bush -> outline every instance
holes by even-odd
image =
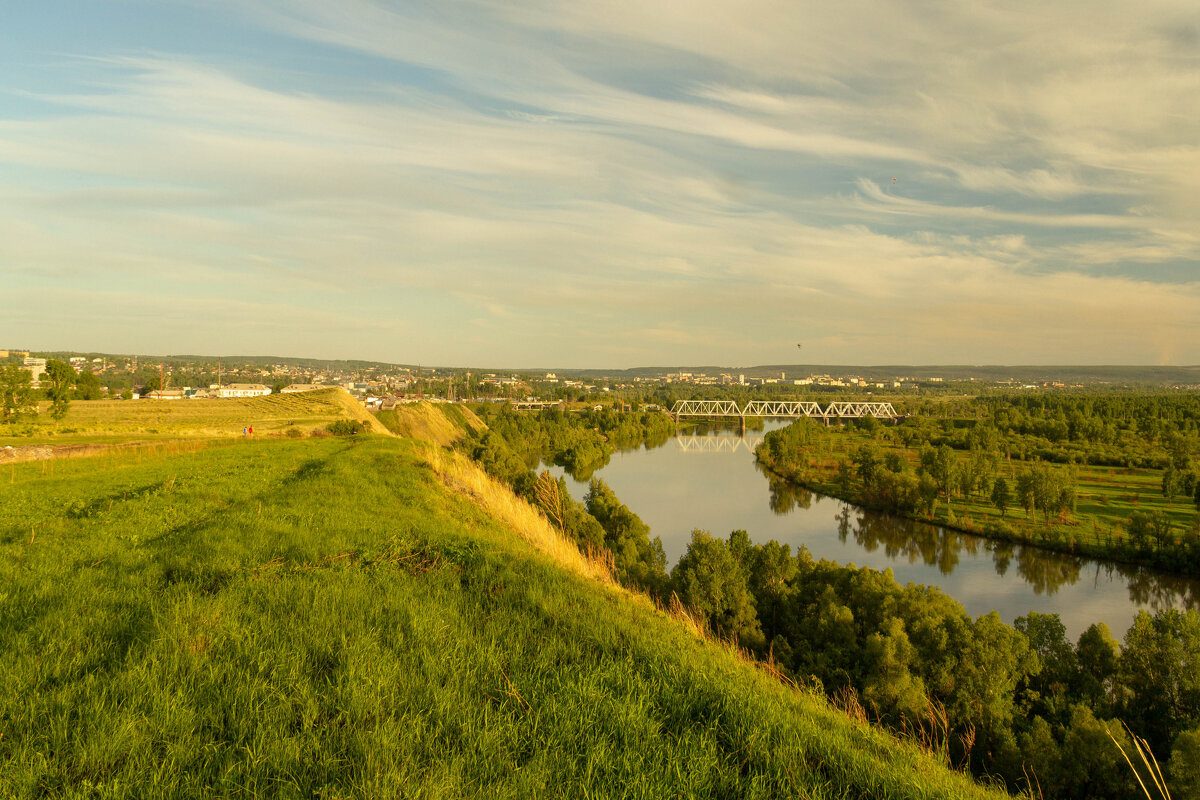
[[[326,431],[335,436],[351,436],[356,435],[364,431],[366,427],[361,421],[343,419],[329,423],[326,427]]]
[[[302,437],[302,433],[297,427],[291,427],[285,430],[285,435],[290,438],[298,438]]]

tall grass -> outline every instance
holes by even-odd
[[[1164,777],[1155,757],[1146,740],[1134,734],[1132,730],[1125,726],[1133,749],[1141,766],[1136,765],[1124,748],[1112,733],[1105,727],[1106,732],[1122,756],[1148,800],[1153,800],[1157,797],[1163,800],[1172,800]],[[1147,779],[1154,788],[1153,793],[1147,785]]]

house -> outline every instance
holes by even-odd
[[[142,399],[171,400],[180,400],[186,397],[184,389],[168,389],[166,390],[154,390],[144,395]]]
[[[280,390],[282,394],[296,393],[319,390],[328,387],[316,384],[292,384]]]
[[[261,384],[251,384],[235,383],[220,387],[217,391],[220,398],[241,398],[263,396],[271,394],[271,388]]]

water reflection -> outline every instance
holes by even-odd
[[[1153,608],[1179,606],[1190,608],[1200,605],[1200,586],[1196,580],[1131,565],[1105,563],[1005,541],[992,540],[879,512],[843,504],[835,518],[838,540],[844,544],[851,541],[869,554],[880,550],[890,560],[935,567],[940,574],[948,576],[958,567],[962,558],[990,555],[997,575],[1005,576],[1015,559],[1017,575],[1038,595],[1052,596],[1065,586],[1076,584],[1085,572],[1111,580],[1115,575],[1125,580],[1131,602]],[[760,468],[769,481],[771,510],[777,514],[790,513],[796,507],[807,509],[812,504],[813,493],[784,481]]]
[[[754,467],[768,480],[769,490],[769,506],[772,512],[780,516],[788,514],[796,509],[807,510],[811,508],[814,495],[811,491],[804,487],[789,481],[783,480],[773,473],[767,470],[755,460]]]

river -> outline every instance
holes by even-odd
[[[756,463],[752,448],[762,434],[752,434],[741,440],[736,432],[724,430],[705,437],[678,436],[660,447],[615,453],[608,464],[595,472],[661,539],[670,566],[685,552],[693,529],[703,529],[723,538],[736,529],[745,529],[753,541],[761,543],[773,539],[794,549],[806,546],[815,558],[891,571],[899,582],[934,585],[956,599],[974,616],[995,610],[1008,623],[1032,610],[1059,614],[1072,641],[1094,622],[1104,621],[1120,640],[1140,608],[1200,607],[1200,581],[1124,565],[1115,566],[1018,545],[992,541],[860,508],[772,479]],[[572,495],[579,501],[585,496],[589,483],[566,477]],[[787,423],[768,421],[767,431]]]

